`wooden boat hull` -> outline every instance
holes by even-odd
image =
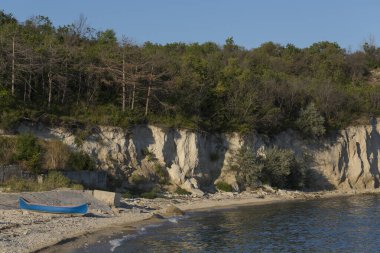
[[[28,202],[28,201],[23,198],[19,197],[19,208],[25,210],[40,212],[50,213],[71,214],[86,214],[88,211],[88,204],[84,204],[76,206],[52,206],[33,203]]]

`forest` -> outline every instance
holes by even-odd
[[[148,42],[138,45],[126,37],[119,38],[112,29],[97,31],[87,24],[85,16],[81,16],[70,25],[55,27],[48,17],[36,16],[21,22],[11,14],[0,11],[0,128],[10,128],[21,119],[38,120],[49,124],[90,126],[95,125],[108,125],[126,128],[138,124],[149,124],[211,132],[247,132],[255,130],[261,133],[271,135],[290,128],[298,130],[307,137],[319,137],[331,130],[339,129],[362,119],[379,115],[380,107],[380,50],[371,39],[363,44],[360,50],[352,51],[340,47],[337,43],[325,41],[315,43],[306,48],[299,48],[291,44],[282,45],[269,41],[256,48],[248,49],[236,45],[232,37],[227,38],[224,45],[213,43],[171,43],[164,45]]]

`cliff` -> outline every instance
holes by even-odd
[[[292,131],[286,131],[272,138],[267,137],[253,133],[243,136],[238,134],[211,134],[194,132],[187,130],[165,129],[151,125],[145,126],[137,126],[129,130],[112,127],[98,127],[93,129],[79,146],[73,133],[63,128],[49,128],[43,125],[26,123],[20,124],[17,130],[20,133],[31,132],[40,138],[49,139],[59,139],[73,148],[82,150],[95,158],[99,169],[106,171],[123,181],[125,186],[129,184],[131,175],[136,174],[147,176],[152,172],[149,168],[157,164],[166,170],[172,182],[195,193],[200,193],[199,189],[205,190],[211,186],[218,180],[223,180],[237,188],[235,177],[229,166],[230,157],[243,145],[247,145],[259,152],[272,145],[292,149],[299,156],[308,156],[308,166],[313,176],[311,187],[317,189],[373,189],[379,187],[379,168],[380,126],[375,119],[367,125],[355,126],[342,130],[338,133],[317,142],[302,139],[298,134]]]

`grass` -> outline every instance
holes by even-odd
[[[76,190],[84,190],[83,186],[79,184],[72,184],[69,179],[64,176],[59,172],[55,171],[51,171],[43,181],[40,185],[35,179],[27,179],[13,178],[9,180],[2,185],[6,192],[27,192],[34,191],[32,192],[43,191],[48,191],[53,190],[59,188],[70,188]]]

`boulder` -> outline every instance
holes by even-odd
[[[163,214],[161,215],[168,216],[181,216],[185,214],[185,212],[179,208],[173,205],[169,205],[164,209],[163,209],[161,213]]]
[[[110,206],[117,207],[121,206],[120,205],[120,202],[121,194],[119,193],[105,191],[95,190],[93,192],[93,196],[94,198],[103,202]]]

